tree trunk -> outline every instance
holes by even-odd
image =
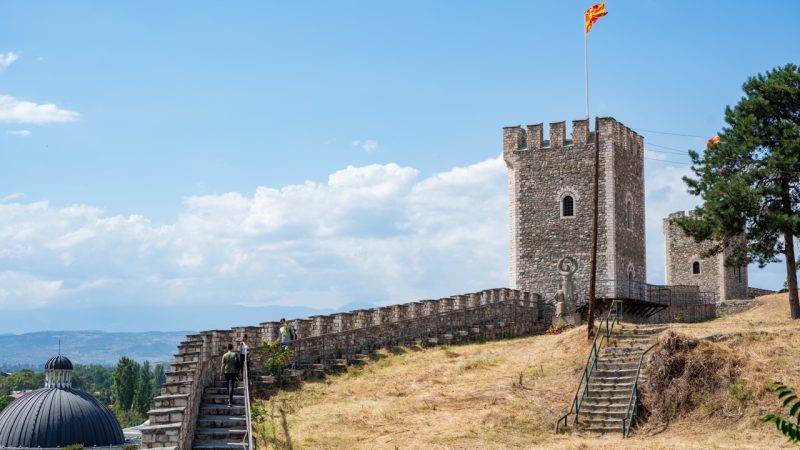
[[[790,231],[784,232],[785,248],[785,252],[787,271],[787,279],[791,317],[794,320],[800,319],[800,301],[798,297],[797,272],[794,248],[794,234]]]

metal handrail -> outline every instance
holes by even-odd
[[[588,392],[588,384],[592,372],[597,366],[597,360],[599,355],[599,351],[604,341],[608,339],[613,329],[613,327],[619,320],[619,318],[622,314],[622,302],[618,301],[614,301],[605,319],[601,322],[592,344],[590,352],[584,370],[569,411],[556,422],[556,432],[558,432],[562,422],[566,428],[569,416],[574,413],[575,417],[573,421],[573,425],[577,423],[578,416],[583,399]],[[605,323],[605,330],[599,344],[597,342]],[[614,314],[613,321],[611,321],[612,313]],[[583,393],[581,393],[581,387],[583,387]]]
[[[245,352],[243,363],[243,379],[244,387],[245,407],[246,429],[246,434],[242,442],[247,441],[247,450],[254,450],[253,444],[252,427],[252,422],[250,398],[249,383],[249,373],[247,363],[248,354]]]
[[[642,365],[643,365],[644,357],[655,345],[654,343],[644,351],[640,357],[640,359],[634,380],[633,388],[631,393],[631,397],[629,402],[628,409],[625,416],[622,420],[622,425],[623,437],[627,437],[629,433],[637,408],[638,398],[638,381]]]

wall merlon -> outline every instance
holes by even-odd
[[[525,150],[527,147],[525,130],[519,125],[515,126],[503,128],[503,145],[504,153],[510,153],[519,150]]]
[[[589,143],[589,123],[588,119],[578,119],[572,121],[572,141],[573,145],[583,145]]]
[[[527,148],[530,150],[537,150],[541,148],[545,145],[543,138],[543,123],[536,124],[527,125],[527,138],[528,144]]]
[[[560,121],[556,122],[550,122],[549,135],[550,147],[554,149],[559,149],[563,147],[566,141],[565,131],[566,127],[565,121]]]

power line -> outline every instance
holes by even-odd
[[[704,139],[708,139],[708,136],[702,136],[690,134],[679,133],[659,131],[642,129],[640,128],[632,128],[633,130],[638,131],[657,134],[669,135],[687,137],[697,138]]]

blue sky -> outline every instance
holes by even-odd
[[[507,177],[500,155],[502,126],[580,118],[584,114],[582,13],[592,2],[283,2],[44,2],[7,1],[0,3],[0,313],[14,319],[0,333],[62,328],[123,330],[198,329],[259,322],[284,307],[334,309],[350,304],[412,301],[507,285]],[[659,221],[666,213],[694,206],[679,177],[689,171],[684,150],[701,147],[722,125],[723,108],[738,101],[746,77],[791,62],[797,63],[796,2],[714,1],[611,1],[590,35],[591,114],[613,116],[633,129],[692,135],[680,136],[639,131],[645,136],[649,281],[663,282],[663,252]],[[781,264],[750,273],[752,285],[779,288],[785,277]],[[220,318],[219,305],[231,304],[254,317]],[[165,321],[135,313],[141,310],[164,311]],[[187,305],[193,307],[176,325],[173,312]]]

